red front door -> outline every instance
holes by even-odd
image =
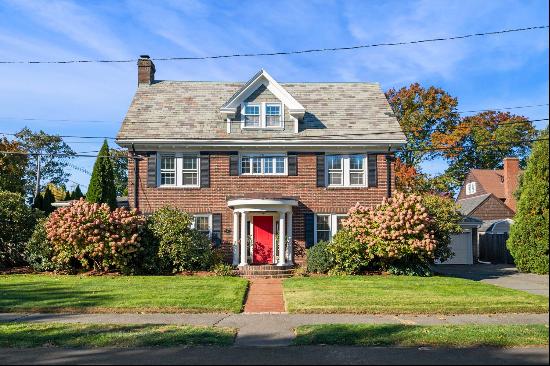
[[[273,216],[253,216],[253,236],[254,240],[253,255],[253,264],[268,264],[273,262]]]

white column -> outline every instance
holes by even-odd
[[[233,265],[235,266],[239,264],[239,214],[236,210],[233,213]]]
[[[286,249],[285,251],[286,238],[285,231],[286,233],[285,226],[285,212],[283,212],[285,211],[279,212],[280,217],[279,220],[279,246],[278,261],[277,265],[282,266],[286,265],[285,255]]]
[[[241,241],[240,246],[241,244],[240,250],[241,248],[240,262],[239,266],[246,266],[247,264],[247,213],[245,212],[241,212]]]
[[[287,213],[287,231],[288,241],[287,246],[288,244],[288,251],[287,249],[288,254],[287,259],[288,261],[292,266],[293,262],[293,236],[292,238],[293,232],[293,226],[292,221],[293,215],[292,210],[288,212]]]

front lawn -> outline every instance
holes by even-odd
[[[58,275],[0,275],[0,312],[114,312],[162,312],[166,313],[187,312],[191,313],[202,312],[228,312],[237,313],[241,311],[247,286],[247,280],[234,277],[155,276],[80,276]]]
[[[336,276],[328,277],[292,278],[283,282],[287,311],[294,313],[357,313],[380,314],[471,314],[494,313],[541,313],[548,312],[548,299],[545,297],[464,279],[445,277],[374,276]]]
[[[548,345],[548,326],[544,325],[441,325],[427,326],[388,324],[379,325],[369,324],[333,324],[329,325],[309,325],[298,327],[296,331],[297,336],[294,341],[294,345],[316,345],[320,344],[335,345],[380,346],[426,346],[449,347],[477,347],[482,346],[503,347],[526,346],[541,346]]]
[[[45,323],[10,323],[4,324],[0,323],[0,347],[41,347],[46,346],[69,347],[136,347],[196,345],[231,345],[237,332],[233,329],[210,327],[202,327],[175,325],[125,325],[91,324]]]

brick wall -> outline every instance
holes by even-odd
[[[312,153],[299,153],[297,162],[298,176],[229,176],[229,155],[218,153],[210,155],[210,188],[147,188],[147,158],[139,162],[139,185],[138,196],[140,210],[145,213],[150,213],[165,205],[175,206],[190,213],[222,213],[222,237],[224,250],[229,257],[231,253],[233,211],[227,205],[227,197],[257,192],[277,194],[297,197],[300,205],[293,210],[293,232],[295,257],[297,262],[303,261],[304,251],[304,213],[310,212],[319,213],[345,213],[358,202],[364,205],[372,206],[381,202],[386,195],[386,159],[384,155],[378,155],[377,163],[378,173],[378,186],[365,188],[328,188],[316,186],[316,155]],[[134,196],[133,159],[129,159],[129,198],[131,207],[135,207]],[[392,187],[395,187],[394,178],[392,173]]]

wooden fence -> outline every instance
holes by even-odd
[[[508,233],[498,234],[486,234],[479,235],[479,261],[490,262],[494,264],[514,264],[514,260],[506,246],[506,242],[508,238]]]

